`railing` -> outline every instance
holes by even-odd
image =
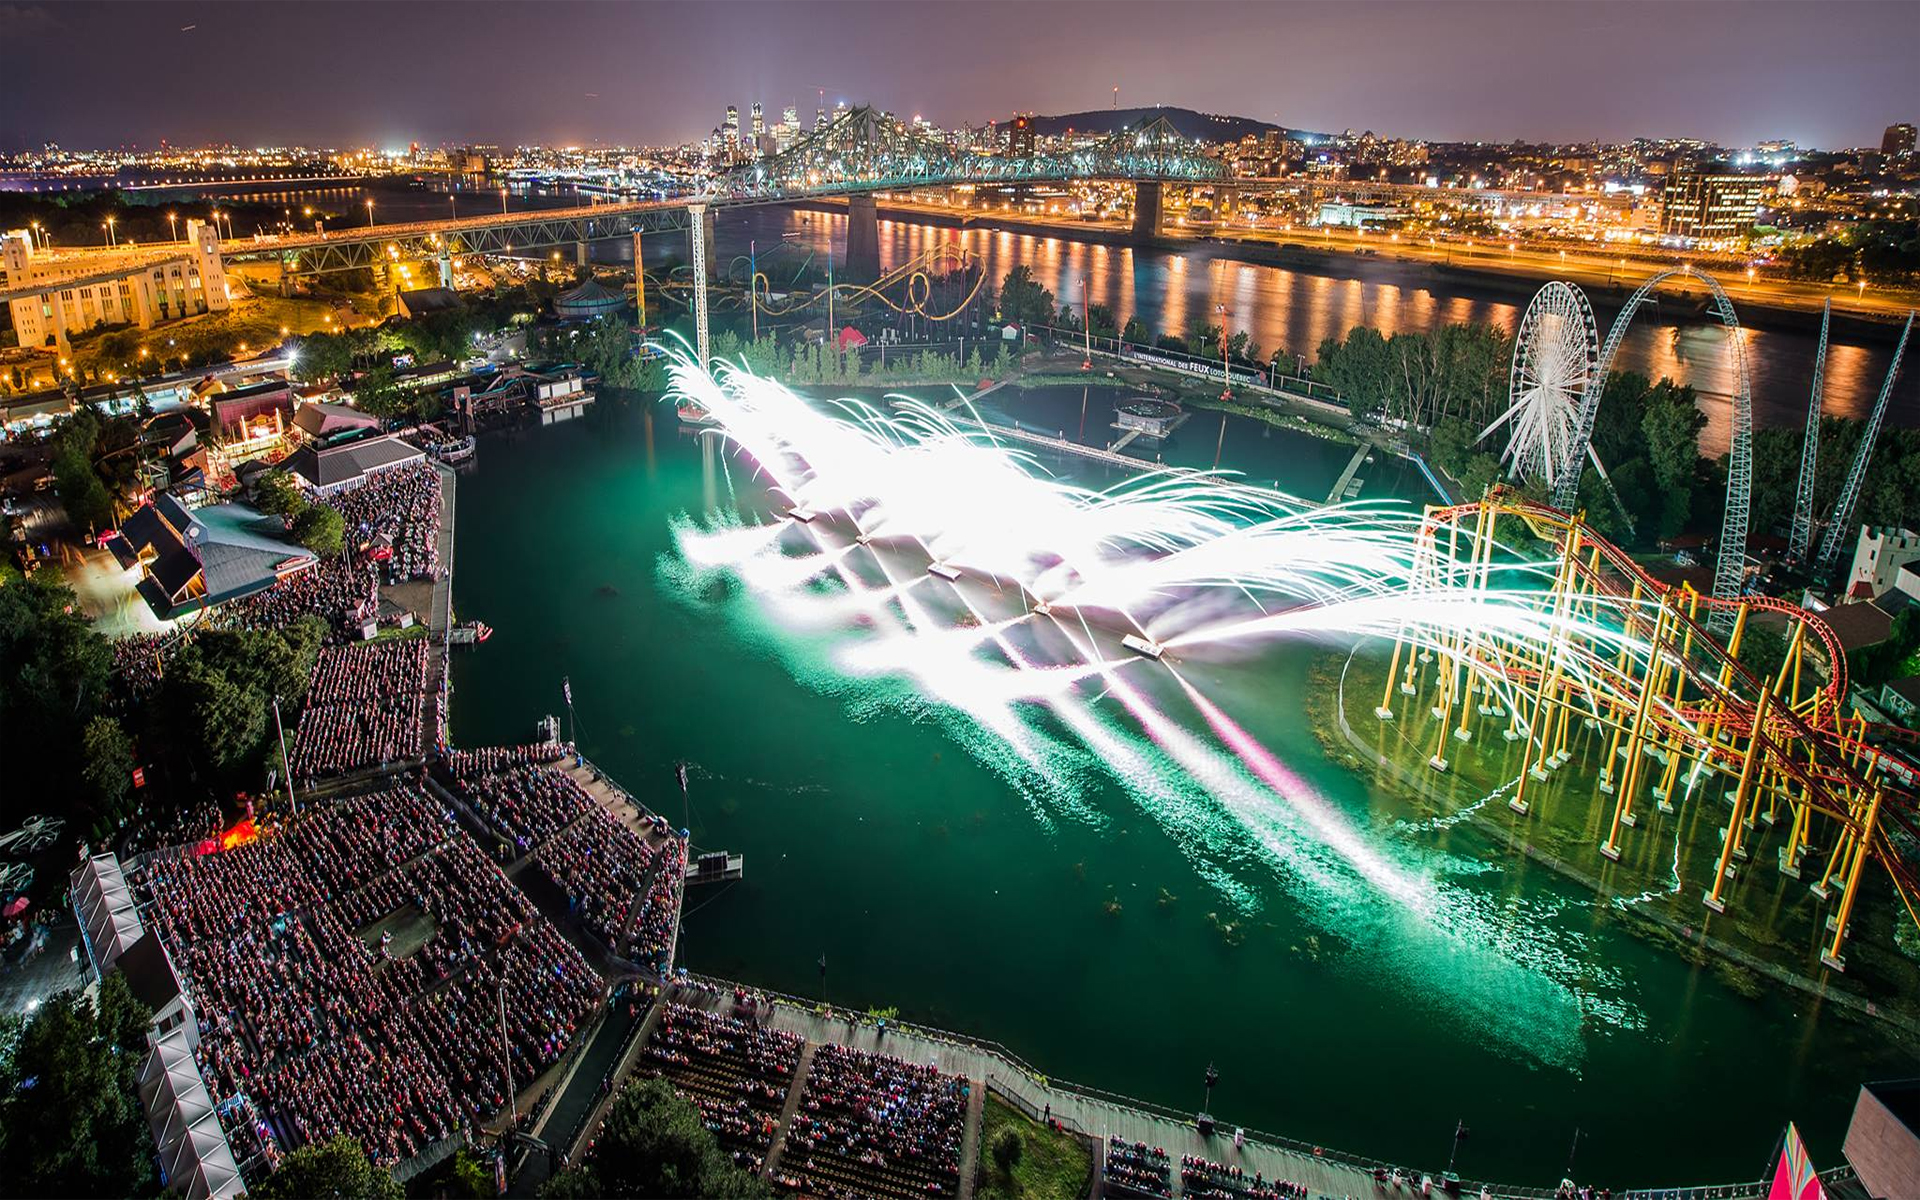
[[[1201,356],[1108,335],[1094,335],[1090,339],[1080,330],[1048,325],[1030,325],[1029,332],[1044,336],[1049,343],[1069,347],[1091,344],[1092,351],[1147,366],[1155,366],[1214,379],[1225,378],[1219,356]],[[1337,390],[1298,370],[1288,370],[1276,359],[1264,365],[1238,360],[1231,362],[1231,380],[1238,386],[1248,386],[1344,408],[1351,407]]]

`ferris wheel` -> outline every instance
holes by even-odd
[[[1541,288],[1528,305],[1516,336],[1510,375],[1509,408],[1478,435],[1482,441],[1504,425],[1512,425],[1502,461],[1514,479],[1543,479],[1551,487],[1563,472],[1580,469],[1568,460],[1577,436],[1582,398],[1597,370],[1600,352],[1597,322],[1582,290],[1565,282],[1553,281]]]

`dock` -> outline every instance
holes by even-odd
[[[1326,499],[1326,504],[1334,504],[1354,497],[1359,492],[1359,484],[1365,481],[1356,481],[1355,476],[1373,447],[1364,441],[1356,450],[1343,472],[1335,482]]]
[[[688,885],[737,881],[744,878],[744,855],[725,851],[715,851],[701,854],[684,865],[684,883]]]

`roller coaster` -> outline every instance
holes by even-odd
[[[1490,736],[1516,745],[1521,755],[1509,807],[1523,819],[1550,788],[1572,797],[1586,827],[1604,831],[1596,853],[1618,863],[1626,840],[1666,823],[1676,838],[1674,886],[1679,888],[1679,830],[1712,827],[1719,840],[1700,903],[1714,915],[1754,893],[1763,845],[1772,839],[1777,872],[1807,883],[1813,901],[1825,907],[1820,965],[1839,973],[1870,863],[1883,873],[1910,919],[1920,892],[1920,827],[1910,733],[1848,714],[1847,662],[1839,638],[1819,616],[1785,600],[1754,596],[1720,598],[1659,581],[1623,550],[1588,528],[1582,517],[1497,487],[1478,502],[1428,509],[1417,550],[1413,590],[1477,598],[1497,587],[1508,604],[1514,593],[1502,583],[1516,566],[1552,581],[1531,593],[1532,622],[1524,628],[1423,624],[1416,606],[1396,635],[1377,716],[1431,752],[1427,766],[1444,773],[1467,744]],[[1787,649],[1777,668],[1758,675],[1740,660],[1742,643],[1760,621],[1781,630]]]

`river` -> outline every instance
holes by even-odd
[[[1490,322],[1512,331],[1525,308],[1512,297],[1459,278],[1438,277],[1420,265],[1353,259],[1326,273],[1235,261],[1217,247],[1197,246],[1189,251],[1128,248],[984,228],[948,229],[907,219],[880,220],[881,267],[890,268],[948,240],[979,256],[993,285],[1013,266],[1026,264],[1061,303],[1079,304],[1081,281],[1086,280],[1091,304],[1105,304],[1122,318],[1135,314],[1154,332],[1183,335],[1194,321],[1246,329],[1269,355],[1279,347],[1313,360],[1321,343],[1364,324],[1388,334],[1468,321]],[[1708,455],[1726,452],[1735,374],[1718,321],[1669,312],[1642,311],[1623,343],[1616,366],[1693,385],[1709,421],[1700,444]],[[723,264],[757,245],[761,268],[777,287],[799,269],[845,243],[844,215],[767,207],[721,211],[716,221],[716,250]],[[1757,427],[1797,425],[1805,420],[1817,338],[1811,330],[1747,329],[1743,333]],[[253,200],[322,205],[355,219],[370,195],[382,222],[475,214],[502,201],[497,189],[461,185],[453,194],[353,186],[252,196]],[[1826,366],[1824,412],[1863,419],[1870,411],[1891,359],[1892,342],[1868,343],[1841,336],[1832,341]],[[1920,371],[1909,368],[1896,383],[1887,419],[1895,425],[1920,425]],[[513,209],[578,205],[586,198],[571,190],[520,188],[506,198]],[[647,239],[650,264],[690,256],[683,235],[664,235]],[[594,246],[596,261],[631,264],[631,243],[619,239]],[[1611,322],[1618,301],[1595,300],[1602,322]]]
[[[1576,1175],[1615,1186],[1756,1179],[1787,1120],[1798,1121],[1821,1165],[1832,1165],[1860,1081],[1915,1073],[1912,1053],[1842,1014],[1782,988],[1742,997],[1716,975],[1631,935],[1587,891],[1497,849],[1470,824],[1427,823],[1329,758],[1301,715],[1319,648],[1277,647],[1245,658],[1129,672],[1125,691],[1002,710],[877,667],[849,670],[863,631],[805,624],[739,582],[689,568],[679,541],[689,526],[766,513],[747,466],[701,450],[663,405],[604,399],[586,420],[486,437],[459,486],[456,608],[497,628],[486,646],[455,655],[452,735],[460,745],[526,740],[570,678],[581,748],[648,803],[691,826],[698,845],[746,854],[743,883],[689,893],[680,958],[684,966],[997,1039],[1044,1072],[1186,1110],[1199,1106],[1207,1064],[1221,1069],[1213,1109],[1225,1121],[1429,1168],[1443,1164],[1457,1120],[1473,1130],[1458,1160],[1463,1174],[1551,1186],[1580,1130]],[[1347,461],[1348,447],[1204,412],[1167,449],[1169,460],[1209,465],[1219,441],[1223,464],[1319,499]],[[1050,388],[993,397],[1002,416],[1051,431],[1087,405],[1090,429],[1111,419],[1112,393]],[[1285,789],[1264,791],[1226,751],[1200,696],[1267,751]],[[1366,468],[1367,496],[1419,499],[1419,478],[1387,462]],[[1052,468],[1091,484],[1113,479],[1110,468],[1064,458]],[[672,767],[690,762],[690,800],[684,810]]]

